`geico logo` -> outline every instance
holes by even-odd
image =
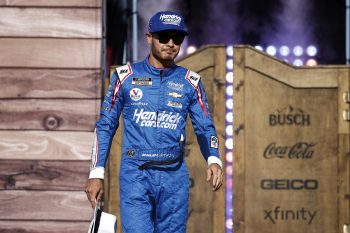
[[[303,190],[301,189],[310,190],[314,190],[318,189],[318,181],[309,179],[304,180],[300,179],[294,179],[290,180],[286,179],[262,179],[260,183],[260,187],[265,190]]]

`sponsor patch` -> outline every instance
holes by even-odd
[[[194,81],[197,82],[199,79],[199,77],[196,77],[191,75],[189,78]]]
[[[166,111],[160,112],[156,112],[146,111],[143,109],[135,109],[133,117],[134,122],[142,127],[155,127],[176,130],[177,126],[179,122],[182,117],[179,113],[167,112]]]
[[[132,83],[133,85],[146,86],[152,86],[152,78],[139,78],[135,77],[134,79],[133,77]]]
[[[182,96],[182,95],[176,92],[169,92],[168,95],[174,98],[181,98]]]
[[[131,149],[127,151],[126,154],[126,155],[130,157],[134,156],[136,152],[134,151],[136,150]]]
[[[169,81],[167,84],[167,87],[170,89],[178,91],[182,91],[183,89],[184,84],[172,82],[173,81]]]
[[[148,104],[149,103],[141,102],[135,102],[131,103],[131,105],[136,106],[147,106]]]
[[[211,141],[210,146],[212,148],[216,148],[217,150],[218,146],[218,138],[217,137],[212,135],[210,139],[210,143]]]
[[[132,90],[131,88],[130,94],[130,98],[135,101],[138,101],[142,99],[143,93],[141,89],[137,88],[133,88]]]
[[[124,74],[128,72],[128,69],[123,69],[119,71],[119,74]]]
[[[181,22],[181,17],[177,15],[173,14],[162,14],[160,17],[161,22],[164,24],[168,24],[175,25],[179,26]]]
[[[176,102],[168,101],[167,106],[177,108],[182,108],[182,103]]]
[[[174,154],[170,154],[160,153],[162,154],[155,153],[149,154],[151,153],[144,153],[140,156],[147,157],[174,157]]]

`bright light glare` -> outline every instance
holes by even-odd
[[[263,51],[263,47],[259,45],[256,45],[255,48],[256,49],[260,51]]]
[[[303,51],[304,52],[302,47],[300,46],[295,46],[293,50],[293,52],[295,56],[299,56],[303,55]]]
[[[226,48],[226,52],[227,56],[228,56],[232,57],[233,55],[233,46],[231,45]]]
[[[232,136],[233,134],[233,126],[232,125],[228,125],[226,128],[226,133],[228,136]]]
[[[308,46],[306,50],[307,54],[307,55],[312,57],[316,55],[317,53],[317,48],[316,47],[311,45],[312,46]]]
[[[226,65],[227,69],[232,70],[233,68],[233,59],[228,59],[226,63]]]
[[[191,45],[187,47],[186,52],[187,54],[191,54],[197,50],[197,48],[198,47]]]
[[[314,59],[308,59],[306,63],[306,66],[317,66],[317,61]]]
[[[234,109],[233,108],[233,99],[229,98],[231,99],[227,99],[226,104],[226,108],[230,110]]]
[[[288,56],[290,54],[290,50],[288,46],[281,46],[279,51],[282,56]]]
[[[226,148],[230,150],[234,149],[233,148],[233,139],[231,138],[229,139],[227,139],[225,143]]]
[[[228,72],[226,75],[226,81],[231,84],[232,82],[233,84],[233,77],[234,79],[233,72]]]
[[[271,45],[272,46],[268,46],[266,49],[266,53],[270,55],[275,56],[277,52],[277,51],[276,47]]]
[[[226,161],[232,163],[233,159],[233,153],[232,152],[228,152],[226,155]]]
[[[228,85],[226,88],[226,94],[230,96],[234,95],[233,94],[233,85]]]
[[[303,61],[301,59],[298,59],[294,60],[293,65],[295,66],[299,66],[297,67],[302,66],[303,66]]]

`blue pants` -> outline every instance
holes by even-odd
[[[188,209],[189,191],[189,177],[187,167],[185,162],[178,163],[171,165],[150,167],[144,170],[139,170],[138,167],[145,162],[122,156],[121,160],[120,177],[120,202],[122,223],[123,233],[186,233],[186,226]]]

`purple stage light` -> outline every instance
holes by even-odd
[[[232,168],[233,155],[232,151],[233,147],[233,116],[234,118],[233,109],[233,101],[234,103],[233,96],[234,92],[233,83],[234,79],[233,70],[233,46],[229,45],[226,49],[226,56],[227,54],[226,63],[226,124],[225,131],[226,135],[225,142],[225,175],[226,191],[225,189],[226,195],[226,204],[225,208],[226,218],[226,233],[232,233],[233,219],[232,194],[232,185],[233,187],[232,180],[232,173],[233,166]]]

